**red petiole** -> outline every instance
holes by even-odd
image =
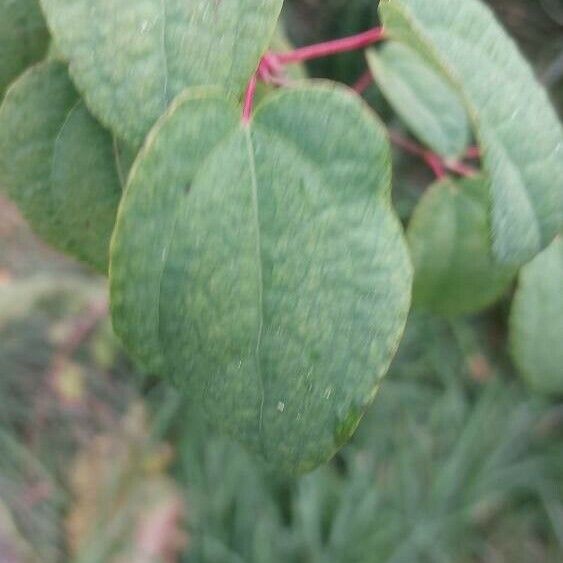
[[[455,173],[463,177],[468,177],[476,175],[478,171],[472,167],[467,165],[461,161],[456,161],[445,159],[437,154],[406,138],[397,132],[390,130],[389,135],[392,143],[406,151],[408,153],[420,157],[432,170],[438,179],[442,179],[447,175],[447,171]],[[469,150],[469,154],[473,154],[474,146]]]
[[[243,114],[242,118],[244,123],[249,123],[252,113],[257,86],[257,73],[251,77],[247,88],[244,99],[243,110]]]
[[[317,44],[293,50],[287,53],[283,53],[273,54],[281,64],[289,64],[301,62],[365,48],[384,39],[385,35],[385,30],[381,27],[377,27],[367,31],[353,36]]]
[[[365,32],[352,36],[296,49],[286,53],[279,53],[267,52],[261,60],[258,68],[250,80],[245,94],[243,106],[243,122],[248,123],[251,118],[258,80],[275,85],[283,85],[287,82],[283,74],[283,66],[365,48],[385,39],[385,30],[381,27],[376,27]],[[453,172],[461,176],[473,176],[478,171],[461,161],[455,161],[447,160],[391,130],[390,137],[392,142],[410,154],[421,157],[432,170],[438,179],[442,179],[447,175],[447,171]],[[358,94],[362,94],[373,82],[373,75],[367,70],[359,79],[353,87]],[[466,158],[479,158],[479,147],[471,147],[466,154]]]
[[[283,75],[283,65],[292,64],[351,51],[361,49],[385,39],[385,30],[381,27],[377,27],[362,33],[341,39],[321,43],[293,50],[286,53],[278,53],[268,52],[262,59],[256,72],[250,80],[245,94],[243,112],[243,121],[248,122],[251,117],[256,89],[258,79],[270,84],[283,85],[286,81]]]
[[[360,95],[364,94],[367,89],[372,85],[374,81],[373,76],[369,69],[363,73],[352,87],[355,92]]]

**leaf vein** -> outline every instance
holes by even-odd
[[[255,359],[260,388],[261,398],[259,413],[258,429],[260,434],[262,432],[264,404],[265,398],[265,390],[260,358],[260,353],[264,324],[263,293],[262,250],[259,216],[258,193],[258,188],[254,150],[250,134],[250,128],[246,129],[246,139],[250,169],[253,207],[256,233],[256,252],[258,287],[258,308],[260,317],[255,350]]]
[[[169,78],[168,57],[166,45],[167,23],[167,0],[161,0],[162,18],[162,30],[161,45],[163,57],[164,82],[163,89],[163,105],[165,111],[168,107],[169,99],[169,95],[168,88]]]

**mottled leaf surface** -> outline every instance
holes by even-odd
[[[178,206],[190,191],[198,168],[212,150],[227,134],[238,126],[240,115],[237,107],[214,89],[206,88],[188,90],[173,103],[167,115],[149,136],[131,173],[129,186],[121,204],[112,246],[110,271],[112,312],[114,329],[127,346],[130,352],[146,370],[158,374],[166,371],[160,343],[160,290],[165,266],[168,258],[170,242],[176,229],[176,214]],[[166,132],[165,137],[159,133],[164,127]],[[206,237],[207,227],[200,235]]]
[[[119,0],[41,0],[58,47],[70,64],[71,75],[93,113],[119,136],[135,145],[139,144],[158,117],[162,115],[173,98],[188,86],[218,84],[236,98],[240,95],[272,38],[283,0]]]
[[[514,299],[511,317],[511,346],[514,359],[523,376],[533,388],[545,393],[563,394],[563,238],[559,235],[553,243],[530,263],[523,268],[520,275],[519,286]]]
[[[179,386],[198,398],[215,426],[240,440],[281,471],[298,472],[309,470],[330,457],[351,434],[372,399],[398,345],[409,309],[412,271],[401,227],[390,207],[390,155],[384,129],[357,97],[334,85],[301,86],[272,94],[259,106],[250,124],[240,124],[240,109],[211,94],[197,101],[189,93],[154,130],[133,170],[120,211],[112,247],[110,284],[115,328],[134,353],[155,369],[162,368]]]
[[[39,0],[0,0],[0,101],[3,96],[8,85],[29,66],[43,58],[48,48],[49,38],[46,24],[39,6]]]
[[[422,142],[435,152],[446,157],[457,157],[464,153],[470,141],[470,129],[469,120],[463,103],[458,94],[440,74],[412,49],[398,42],[387,42],[379,49],[370,49],[367,54],[368,63],[378,86],[389,103],[411,131]]]
[[[35,231],[49,243],[103,272],[107,272],[109,243],[121,194],[120,174],[126,176],[128,163],[114,149],[114,143],[110,134],[100,126],[88,112],[69,79],[66,66],[58,62],[45,62],[31,68],[10,88],[0,109],[0,185],[5,187],[10,197],[18,206]]]
[[[490,242],[488,223],[488,185],[483,177],[460,180],[447,179],[433,185],[424,195],[415,210],[408,229],[408,240],[415,270],[413,302],[416,307],[436,313],[450,316],[477,312],[496,301],[508,287],[517,273],[514,267],[497,264],[493,259]]]
[[[496,20],[489,8],[477,0],[381,0],[380,10],[383,21],[391,37],[407,43],[448,74],[463,95],[475,125],[486,171],[490,178],[493,250],[499,261],[523,265],[550,243],[563,226],[563,134],[561,126],[544,90],[537,82],[530,67]]]

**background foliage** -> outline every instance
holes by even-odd
[[[248,562],[351,563],[406,562],[556,562],[563,558],[563,404],[534,395],[520,379],[506,354],[508,298],[481,316],[449,321],[413,312],[404,341],[379,396],[353,441],[329,465],[302,479],[289,481],[270,474],[234,444],[212,434],[202,426],[194,406],[169,389],[135,373],[112,334],[106,312],[106,282],[48,250],[31,235],[11,205],[1,199],[0,210],[0,562]],[[490,2],[530,59],[555,100],[560,116],[563,110],[563,10],[558,0],[495,0]],[[291,0],[285,14],[289,36],[298,45],[358,32],[374,24],[377,6],[372,0]],[[397,152],[394,197],[402,218],[406,220],[430,177],[424,165]],[[350,54],[314,63],[310,73],[353,83],[366,67],[362,54]],[[367,96],[386,120],[400,127],[374,87]]]

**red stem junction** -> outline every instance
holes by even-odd
[[[250,80],[245,93],[242,118],[244,123],[249,123],[253,109],[258,80],[275,85],[283,85],[287,83],[283,70],[285,65],[298,63],[352,51],[365,48],[385,39],[385,30],[381,27],[376,27],[362,33],[340,39],[320,43],[281,53],[269,52],[264,55],[255,73]],[[411,154],[420,157],[431,169],[438,179],[444,178],[449,171],[462,176],[474,176],[478,171],[461,160],[452,160],[446,159],[401,135],[395,131],[390,131],[391,142]],[[362,94],[371,84],[375,78],[368,69],[359,79],[353,87],[358,94]],[[473,159],[479,158],[479,147],[470,147],[464,158]]]
[[[244,97],[243,116],[243,122],[248,123],[251,118],[258,79],[273,84],[282,85],[287,82],[283,74],[283,66],[365,48],[384,39],[386,34],[382,27],[376,27],[365,32],[349,37],[316,44],[282,53],[268,52],[262,59],[256,72],[250,80]]]

